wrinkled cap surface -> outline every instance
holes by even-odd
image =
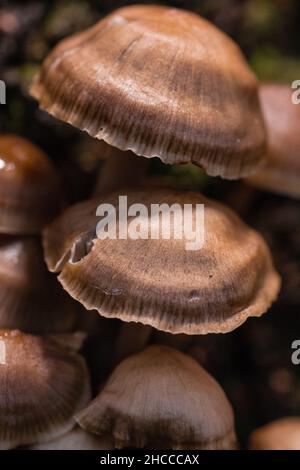
[[[30,333],[54,333],[70,331],[74,328],[77,319],[75,303],[61,288],[55,277],[48,271],[43,258],[42,248],[39,239],[31,237],[16,237],[0,236],[0,328],[13,329],[17,328]]]
[[[83,358],[69,348],[62,346],[53,340],[42,337],[24,334],[16,330],[0,330],[0,449],[8,449],[23,445],[48,441],[70,430],[74,425],[73,415],[86,405],[90,398],[89,382],[88,373]]]
[[[77,422],[85,429],[99,435],[106,434],[111,436],[116,447],[137,447],[183,449],[233,449],[236,445],[233,411],[222,389],[217,383],[195,360],[176,350],[161,346],[152,346],[141,352],[125,360],[116,368],[107,381],[99,395],[83,410],[76,417]]]
[[[257,95],[257,81],[247,65],[237,45],[227,36],[207,21],[191,12],[158,6],[135,5],[117,10],[89,29],[61,42],[46,59],[31,89],[31,93],[39,102],[42,108],[57,118],[69,123],[114,146],[148,157],[158,156],[166,163],[185,163],[192,162],[204,168],[208,174],[231,178],[247,176],[257,168],[264,150],[265,132]]]
[[[260,95],[261,105],[267,128],[268,140],[267,154],[263,165],[259,172],[250,177],[249,181],[262,188],[290,196],[300,198],[300,105],[292,103],[292,93],[293,91],[289,85],[267,84],[263,84],[260,88]]]
[[[290,417],[288,418],[283,418],[272,422],[255,430],[250,437],[249,445],[251,449],[258,450],[300,450],[300,417]]]
[[[185,203],[192,206],[192,220],[199,234],[202,224],[196,213],[196,204],[204,204],[204,245],[198,250],[187,250],[187,242],[192,241],[183,229],[183,219],[177,216],[171,219],[170,239],[163,239],[160,230],[158,239],[151,238],[150,228],[145,239],[132,239],[130,222],[136,224],[142,220],[137,217],[128,217],[124,240],[119,238],[120,226],[117,212],[117,238],[100,239],[96,234],[96,226],[103,218],[96,216],[97,207],[103,203],[110,204],[118,211],[120,194],[114,193],[78,204],[66,210],[58,219],[48,226],[44,233],[44,245],[46,261],[50,270],[60,272],[59,280],[70,295],[81,302],[88,310],[95,309],[103,316],[144,323],[159,329],[173,333],[202,334],[214,332],[228,332],[239,326],[250,316],[259,316],[265,312],[277,295],[280,283],[279,277],[274,269],[268,248],[260,235],[246,226],[230,209],[197,193],[154,188],[150,191],[140,190],[126,190],[128,208],[136,203],[144,204],[148,212],[143,216],[151,229],[152,204],[167,204],[167,208],[175,204],[182,210]],[[181,237],[175,240],[174,233]]]
[[[58,176],[55,169],[46,155],[37,147],[29,141],[14,135],[0,135],[0,233],[9,234],[38,234],[42,229],[55,215],[58,211],[60,204],[61,190]]]

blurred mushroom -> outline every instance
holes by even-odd
[[[68,331],[74,328],[77,317],[74,303],[60,287],[55,277],[49,273],[43,259],[42,247],[38,238],[25,238],[0,236],[0,328],[17,329],[33,333],[54,333]]]
[[[75,424],[73,415],[84,407],[90,399],[89,380],[88,373],[83,358],[71,349],[63,346],[49,338],[29,335],[16,330],[0,330],[0,383],[1,393],[0,416],[0,449],[10,449],[18,446],[49,441],[69,431]]]
[[[277,420],[270,423],[257,429],[251,434],[249,442],[249,448],[253,450],[300,450],[300,417],[289,417]]]
[[[109,450],[113,449],[112,444],[108,438],[101,438],[85,431],[79,427],[76,427],[64,435],[59,437],[52,441],[34,445],[27,449],[29,450]]]
[[[256,79],[248,67],[238,47],[229,37],[207,21],[190,12],[160,6],[136,5],[116,10],[91,28],[62,41],[46,59],[31,88],[31,94],[48,113],[122,150],[129,150],[146,157],[159,157],[166,163],[194,163],[205,169],[209,175],[236,178],[249,175],[258,168],[265,145],[265,131],[258,100]],[[141,159],[137,158],[133,171]]]
[[[292,91],[290,85],[264,84],[260,88],[260,99],[263,112],[267,127],[269,142],[264,166],[258,172],[249,178],[249,182],[262,188],[289,196],[300,198],[300,107],[292,102]]]
[[[58,174],[50,161],[44,153],[32,143],[20,137],[13,135],[0,135],[0,233],[11,234],[38,234],[41,230],[57,213],[60,205],[61,191]]]
[[[183,218],[177,217],[171,218],[172,233],[181,233],[180,239],[171,236],[167,240],[159,233],[158,238],[132,239],[129,230],[129,222],[136,218],[128,219],[124,239],[98,238],[96,234],[96,226],[99,221],[95,211],[101,203],[111,204],[118,212],[119,195],[115,193],[83,202],[69,208],[44,230],[44,246],[47,265],[52,272],[60,272],[58,279],[70,295],[81,303],[89,310],[96,309],[103,316],[138,322],[173,333],[199,334],[228,332],[238,327],[250,316],[260,316],[268,309],[277,296],[281,281],[274,269],[268,247],[258,233],[250,229],[228,208],[197,193],[158,189],[152,191],[138,190],[126,191],[128,207],[141,202],[147,209],[146,219],[150,228],[152,204],[166,204],[169,208],[176,204],[183,210],[184,204],[190,204],[195,222],[196,204],[205,204],[205,230],[203,247],[197,250],[186,250],[186,244],[191,241],[183,230]],[[117,217],[117,231],[121,228]]]
[[[77,422],[84,429],[95,434],[111,436],[115,447],[120,448],[126,447],[186,449],[236,449],[236,438],[234,428],[234,418],[232,408],[220,386],[196,361],[180,352],[163,346],[152,346],[141,352],[125,360],[114,370],[98,396],[83,410],[75,416]]]

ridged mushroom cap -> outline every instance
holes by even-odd
[[[184,449],[234,449],[236,445],[233,411],[221,387],[196,361],[181,352],[162,346],[151,346],[142,352],[132,356],[121,362],[108,379],[99,395],[84,409],[76,417],[77,423],[87,431],[101,435],[110,435],[116,447],[134,447]]]
[[[179,217],[175,217],[171,223],[170,239],[157,238],[131,239],[129,222],[137,223],[137,217],[128,218],[127,239],[101,239],[96,236],[96,225],[102,219],[96,216],[97,207],[102,203],[109,204],[118,210],[119,192],[80,203],[68,209],[44,231],[44,248],[47,265],[51,271],[60,272],[58,279],[71,296],[82,303],[87,310],[97,309],[102,316],[119,318],[124,321],[136,321],[173,333],[198,334],[228,332],[239,326],[250,316],[259,316],[267,310],[278,294],[280,279],[273,267],[271,256],[266,244],[260,235],[248,227],[228,208],[197,193],[154,188],[150,191],[140,190],[126,190],[128,208],[136,203],[143,203],[147,209],[146,220],[151,224],[151,204],[167,204],[169,208],[175,203],[181,210],[185,204],[191,204],[193,212],[193,223],[196,223],[196,204],[204,204],[204,245],[198,250],[186,250],[188,239],[182,230],[183,224]],[[181,239],[175,239],[174,233],[181,233]],[[120,227],[117,219],[117,232]]]
[[[42,246],[39,239],[30,237],[16,237],[0,236],[0,328],[12,329],[16,328],[31,333],[55,333],[69,331],[74,327],[77,319],[75,303],[61,288],[55,277],[48,270],[43,258]]]
[[[147,157],[159,157],[167,164],[192,162],[204,168],[208,174],[228,178],[236,178],[248,175],[257,169],[264,151],[265,131],[258,100],[256,79],[248,67],[239,48],[229,37],[203,18],[187,11],[152,5],[134,5],[117,10],[89,29],[61,42],[46,59],[31,89],[32,96],[36,98],[42,108],[54,116],[87,132],[91,135],[123,150],[131,150],[135,153]]]
[[[75,424],[73,415],[84,407],[90,399],[89,377],[83,358],[77,353],[49,338],[24,334],[16,330],[0,330],[0,337],[0,449],[8,449],[23,445],[48,441],[70,430]]]
[[[60,205],[61,191],[58,175],[53,165],[44,152],[31,142],[25,139],[15,135],[0,135],[0,233],[9,234],[36,234],[40,233],[42,229],[57,213]]]
[[[113,449],[113,447],[110,439],[106,438],[100,438],[100,437],[85,431],[81,427],[76,426],[70,431],[63,435],[58,437],[52,441],[34,445],[30,447],[30,450],[109,450]]]
[[[255,430],[250,436],[249,445],[250,449],[257,450],[300,450],[300,417],[290,417],[284,418],[272,422]]]
[[[250,182],[262,188],[289,196],[300,198],[300,106],[292,103],[292,92],[291,87],[287,85],[271,84],[263,84],[260,88],[260,97],[261,105],[266,124],[268,136],[268,144],[266,157],[263,165],[260,170],[249,179]]]

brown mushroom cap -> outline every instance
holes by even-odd
[[[14,135],[0,135],[0,233],[11,234],[38,234],[57,212],[59,207],[61,194],[60,189],[59,179],[55,169],[45,154],[37,147],[29,141]]]
[[[56,117],[86,131],[93,136],[123,150],[131,150],[136,154],[151,157],[159,156],[165,163],[185,163],[192,162],[202,167],[211,175],[220,175],[226,178],[236,178],[248,175],[256,169],[264,150],[265,132],[257,95],[257,81],[247,65],[237,45],[227,36],[207,21],[190,12],[160,6],[134,5],[117,10],[89,29],[61,42],[46,59],[31,89],[31,93],[39,102],[42,108]]]
[[[292,103],[292,91],[289,85],[267,84],[262,84],[259,91],[262,109],[266,123],[269,140],[266,158],[261,169],[249,179],[250,182],[262,188],[293,197],[300,197],[300,106]]]
[[[88,433],[79,427],[76,426],[70,431],[64,435],[59,437],[52,441],[31,446],[29,450],[109,450],[113,449],[112,444],[108,438],[100,438],[94,434]]]
[[[192,204],[194,215],[196,204],[205,204],[205,238],[203,247],[196,251],[186,251],[186,239],[130,239],[110,239],[100,240],[95,233],[100,218],[96,216],[96,209],[102,202],[111,204],[118,210],[119,192],[81,203],[69,208],[55,221],[47,227],[44,233],[44,244],[46,261],[51,271],[60,272],[59,280],[70,295],[81,302],[87,310],[96,309],[104,317],[115,317],[125,321],[135,321],[150,325],[158,329],[175,333],[198,334],[228,332],[239,326],[250,316],[259,316],[267,310],[276,297],[280,286],[280,279],[274,269],[268,248],[260,235],[246,226],[231,210],[197,193],[158,189],[153,188],[150,193],[144,190],[127,190],[128,206],[142,202],[148,209],[148,215],[151,216],[150,204]],[[182,225],[177,217],[176,222],[175,230],[181,229]]]
[[[74,426],[74,414],[84,407],[90,398],[89,382],[88,373],[83,358],[73,351],[48,338],[24,334],[15,330],[0,330],[0,449],[7,449],[29,444],[47,441],[67,432]]]
[[[116,447],[133,447],[187,449],[232,449],[236,447],[233,411],[222,389],[212,377],[194,360],[181,352],[162,346],[151,346],[142,352],[132,356],[120,363],[111,375],[98,396],[75,417],[79,425],[89,432],[101,435],[110,435]]]
[[[55,333],[69,331],[74,327],[77,318],[75,304],[60,287],[55,277],[49,273],[43,259],[42,247],[39,239],[28,237],[20,238],[16,237],[0,236],[0,328],[13,329],[17,328],[23,331],[34,333]]]
[[[300,450],[300,417],[290,417],[288,418],[283,418],[272,422],[255,430],[250,436],[249,447],[253,450]]]

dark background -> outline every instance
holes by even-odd
[[[283,288],[279,300],[262,319],[251,319],[233,333],[225,335],[212,335],[201,338],[191,338],[185,349],[195,356],[220,382],[226,391],[234,407],[239,435],[243,443],[252,429],[275,418],[287,415],[300,415],[300,367],[291,363],[291,343],[300,336],[300,203],[295,200],[270,194],[247,187],[243,182],[230,182],[209,178],[195,167],[187,166],[168,168],[154,160],[151,172],[165,174],[175,184],[181,187],[193,187],[234,207],[248,223],[262,232],[271,247],[276,265],[283,278]],[[89,137],[41,112],[27,94],[28,85],[44,57],[61,38],[89,26],[116,7],[137,2],[119,1],[65,0],[55,1],[27,0],[19,1],[0,1],[0,78],[7,83],[7,105],[0,105],[0,132],[13,132],[27,137],[42,147],[55,162],[62,173],[70,202],[88,197],[97,171],[97,144]],[[161,3],[193,10],[209,19],[235,39],[243,50],[251,66],[260,80],[269,80],[287,83],[300,78],[300,2],[296,0],[169,0]]]

